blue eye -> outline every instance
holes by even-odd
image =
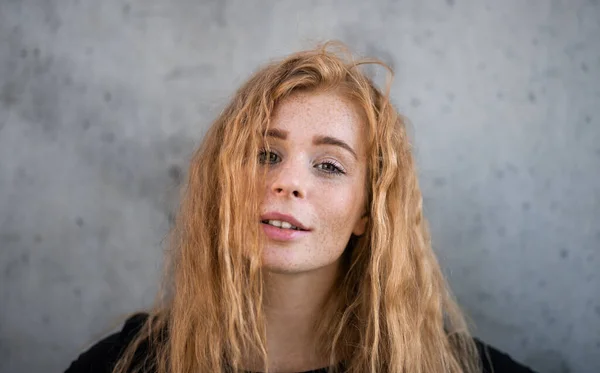
[[[346,173],[341,165],[333,161],[325,161],[316,165],[315,168],[331,176],[342,175]],[[260,164],[273,164],[281,162],[281,157],[276,153],[272,151],[268,151],[265,149],[261,149],[258,154],[258,160]]]
[[[259,163],[264,164],[272,164],[277,162],[279,157],[276,153],[262,149],[264,150],[259,151],[259,156],[258,154],[259,162]]]
[[[317,167],[321,170],[322,170],[327,173],[334,174],[345,174],[341,167],[334,162],[328,161],[318,164]],[[323,166],[324,167],[319,167],[319,166]]]

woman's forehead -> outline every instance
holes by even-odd
[[[359,147],[364,134],[365,123],[358,107],[348,99],[336,92],[299,92],[288,97],[279,103],[269,127],[271,129],[277,129],[288,133],[290,137],[298,138],[309,137],[316,135],[337,137],[352,143],[355,147]]]

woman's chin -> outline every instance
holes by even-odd
[[[275,273],[284,273],[289,274],[302,272],[310,269],[304,268],[306,264],[310,264],[298,257],[297,253],[289,252],[285,252],[288,250],[278,248],[276,253],[266,248],[263,253],[263,269]]]
[[[332,257],[324,257],[319,261],[315,261],[314,256],[306,255],[300,250],[294,250],[291,248],[284,248],[279,247],[275,248],[266,248],[263,252],[263,269],[272,273],[289,274],[297,274],[315,271],[321,268],[329,266],[336,262],[338,258]]]

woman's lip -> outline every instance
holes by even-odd
[[[304,236],[309,233],[309,231],[279,228],[265,223],[261,223],[261,224],[266,235],[273,240],[278,241],[290,241]]]
[[[276,220],[285,221],[289,223],[294,226],[307,231],[311,230],[293,217],[293,216],[277,212],[269,212],[264,214],[260,217],[261,221],[270,220]]]

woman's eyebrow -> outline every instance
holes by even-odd
[[[341,147],[345,149],[351,153],[354,157],[356,159],[358,159],[356,153],[352,148],[352,147],[345,142],[337,138],[329,136],[324,136],[318,135],[313,138],[313,144],[316,145],[332,145]]]
[[[284,140],[287,138],[288,131],[281,130],[277,129],[270,129],[266,132],[265,137],[272,137]]]
[[[355,159],[358,159],[356,153],[352,148],[352,147],[342,140],[331,136],[316,135],[313,139],[313,145],[332,145],[341,147],[347,150],[353,155]],[[277,129],[269,129],[266,133],[266,137],[272,137],[283,140],[287,140],[288,131]]]

